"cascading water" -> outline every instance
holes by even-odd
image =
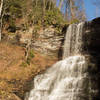
[[[83,36],[84,28],[85,23],[83,21],[81,24],[80,22],[77,26],[77,24],[73,24],[69,26],[67,31],[64,45],[64,51],[63,58],[65,58],[72,55],[81,54],[83,45],[82,36]]]
[[[76,24],[70,25],[67,31],[66,36],[65,42],[64,45],[64,52],[63,56],[64,60],[58,62],[50,68],[46,70],[44,74],[37,75],[34,80],[34,85],[32,90],[26,95],[25,100],[95,100],[94,98],[98,92],[97,87],[96,85],[94,88],[95,81],[92,80],[90,75],[88,71],[89,67],[85,57],[81,55],[82,47],[83,43],[82,38],[84,23],[81,23],[77,25]],[[93,75],[92,78],[94,77]],[[75,56],[72,56],[73,55]]]

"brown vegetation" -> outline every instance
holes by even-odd
[[[29,90],[31,84],[30,84],[33,79],[35,75],[42,71],[46,69],[46,67],[49,67],[50,66],[58,60],[54,57],[50,57],[44,56],[43,55],[38,53],[39,52],[34,51],[34,58],[32,58],[30,65],[27,64],[25,60],[24,53],[25,53],[25,49],[21,47],[14,45],[13,45],[6,43],[0,43],[0,100],[21,100],[18,97],[18,96],[22,98],[24,97],[25,92]]]

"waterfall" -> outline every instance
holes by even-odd
[[[82,37],[83,37],[84,28],[85,22],[83,22],[79,23],[77,26],[77,24],[73,24],[68,27],[65,39],[64,46],[64,51],[63,58],[65,58],[72,55],[81,54],[83,45]]]
[[[67,31],[64,45],[64,49],[63,60],[60,61],[55,64],[51,67],[46,70],[43,74],[37,75],[34,79],[33,87],[32,88],[30,92],[26,94],[25,100],[96,100],[95,97],[97,96],[98,92],[97,86],[95,83],[95,77],[93,74],[91,78],[91,76],[89,72],[89,68],[88,63],[84,55],[81,54],[83,44],[82,37],[84,25],[84,23],[80,23],[80,24],[77,25],[77,24],[70,25]]]

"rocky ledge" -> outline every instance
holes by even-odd
[[[41,31],[38,36],[37,40],[32,43],[32,47],[37,51],[42,52],[40,53],[52,56],[52,55],[55,56],[53,55],[57,56],[59,52],[60,47],[61,49],[62,42],[64,38],[64,34],[56,33],[55,29],[51,27],[50,27],[48,28],[47,28]]]

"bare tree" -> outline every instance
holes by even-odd
[[[65,14],[65,18],[68,20],[72,20],[76,19],[83,20],[86,18],[85,15],[84,7],[83,4],[84,6],[83,0],[60,0],[59,5],[59,7],[60,11],[63,7],[64,5]]]
[[[2,19],[3,15],[2,17],[3,6],[4,0],[1,0],[0,3],[0,42],[1,40],[2,28]]]
[[[60,0],[59,5],[59,9],[61,10],[64,0]]]
[[[43,17],[45,14],[45,10],[46,6],[45,8],[45,2],[47,1],[43,0],[42,0],[43,2]]]

